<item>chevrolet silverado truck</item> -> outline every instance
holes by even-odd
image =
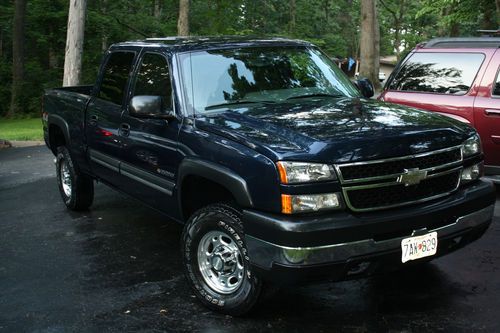
[[[465,123],[437,114],[369,99],[374,93],[368,80],[359,80],[354,84],[316,47],[308,42],[276,38],[260,39],[223,37],[217,38],[177,38],[173,37],[114,44],[105,55],[94,86],[67,87],[49,90],[44,95],[43,125],[46,144],[56,157],[57,182],[64,203],[72,210],[86,210],[92,205],[95,180],[128,194],[184,225],[181,250],[186,277],[200,301],[211,309],[233,315],[240,315],[250,310],[259,298],[263,284],[274,283],[279,285],[351,279],[425,262],[458,249],[482,236],[491,223],[496,195],[492,183],[480,179],[483,172],[483,155],[477,131]]]

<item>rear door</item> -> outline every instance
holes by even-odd
[[[478,84],[486,66],[482,66],[483,62],[487,59],[487,55],[480,51],[456,52],[449,50],[443,50],[429,49],[416,52],[409,56],[388,84],[387,89],[382,96],[385,101],[407,105],[431,111],[440,112],[460,117],[473,124],[473,106]]]
[[[114,185],[120,184],[119,167],[119,162],[121,150],[122,140],[119,127],[124,106],[125,97],[130,76],[136,55],[136,52],[126,51],[115,51],[108,54],[103,67],[101,69],[101,76],[97,83],[95,94],[89,103],[87,108],[86,119],[86,133],[89,150],[90,162],[93,173],[104,180]]]
[[[130,115],[127,109],[122,116],[121,127],[123,128],[121,140],[123,141],[121,173],[129,178],[126,184],[126,191],[170,215],[177,209],[176,202],[173,197],[177,168],[182,158],[177,148],[177,139],[181,123],[178,118],[169,120],[138,118]],[[140,57],[138,66],[131,86],[129,99],[141,95],[162,97],[164,110],[173,110],[173,98],[170,67],[167,56],[160,52],[145,51]]]
[[[480,87],[474,105],[474,114],[475,126],[478,130],[481,137],[485,156],[486,174],[500,174],[500,52],[496,51],[482,79]]]

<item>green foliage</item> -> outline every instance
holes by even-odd
[[[190,30],[193,35],[236,35],[281,36],[308,40],[318,45],[331,56],[342,57],[356,57],[359,51],[360,0],[191,0],[190,17]],[[381,41],[380,50],[382,55],[394,54],[395,24],[393,12],[401,14],[400,33],[401,44],[400,49],[403,54],[420,42],[436,36],[456,34],[472,35],[478,28],[497,29],[495,2],[490,0],[378,0]],[[176,35],[179,0],[160,0],[160,12],[155,12],[155,0],[88,0],[83,61],[82,84],[93,84],[104,51],[111,43],[144,38],[142,34],[152,37]],[[23,103],[22,107],[26,114],[38,114],[40,110],[40,99],[44,89],[62,85],[68,8],[70,0],[30,0],[27,7],[25,77]],[[5,0],[0,3],[0,24],[2,51],[0,55],[0,116],[6,113],[9,106],[12,58],[12,24],[14,0]]]
[[[6,119],[0,118],[0,138],[8,140],[20,141],[31,140],[43,140],[43,132],[41,120],[38,116],[38,118],[26,118]]]

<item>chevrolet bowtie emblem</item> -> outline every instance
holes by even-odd
[[[416,168],[412,169],[404,169],[404,173],[400,175],[397,179],[397,182],[402,183],[406,186],[414,185],[418,184],[423,180],[427,178],[427,171],[421,170],[417,169],[419,168]]]

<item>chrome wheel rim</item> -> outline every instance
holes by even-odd
[[[225,233],[221,231],[211,231],[203,236],[198,246],[198,264],[200,272],[204,280],[210,288],[217,292],[224,294],[229,294],[235,291],[242,283],[244,276],[244,267],[241,253],[235,241]]]
[[[60,177],[62,186],[64,193],[67,197],[71,197],[72,189],[72,185],[70,172],[67,164],[65,160],[61,160],[60,169]]]

